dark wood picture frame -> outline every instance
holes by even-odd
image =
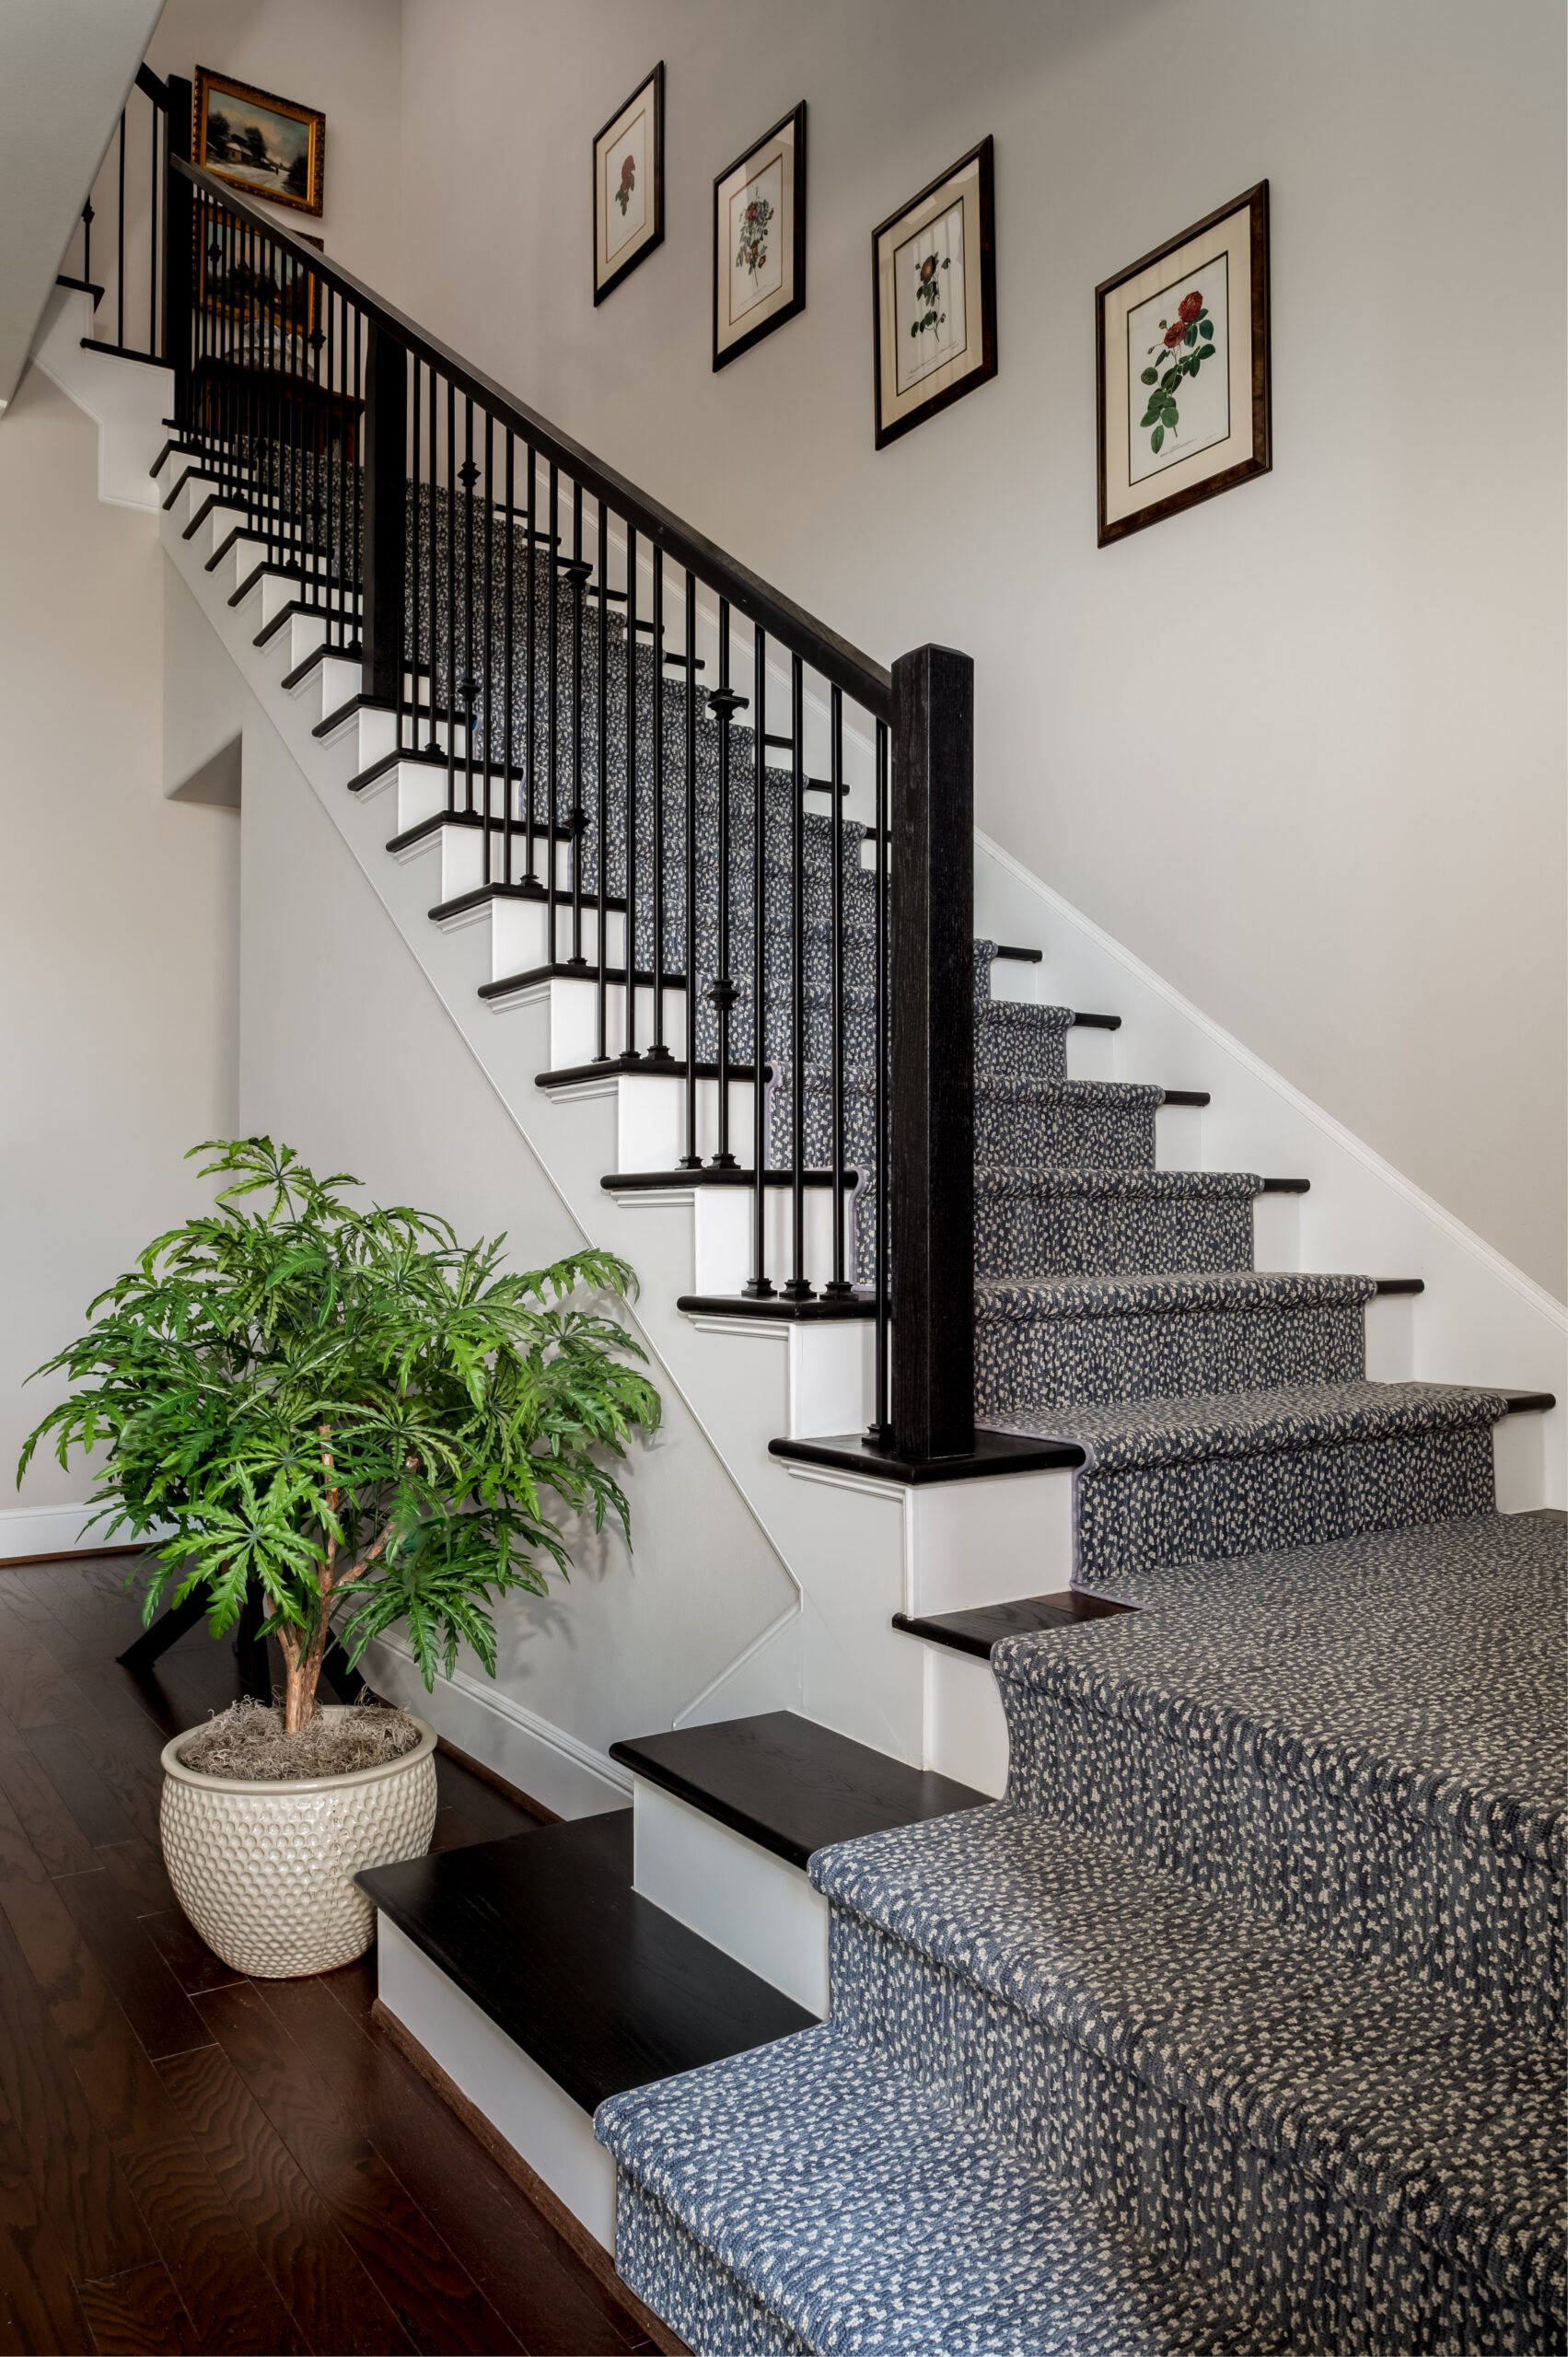
[[[1272,394],[1270,341],[1269,181],[1264,180],[1098,285],[1096,292],[1098,544],[1103,547],[1272,470]],[[1105,324],[1107,297],[1130,281],[1245,212],[1249,213],[1251,451],[1246,458],[1217,469],[1214,475],[1139,507],[1135,512],[1108,521],[1108,398]]]
[[[994,169],[993,138],[990,134],[882,222],[872,233],[874,359],[874,412],[877,448],[880,449],[998,375],[996,309]],[[890,423],[884,423],[882,353],[881,242],[971,167],[978,167],[978,260],[981,280],[981,353],[979,363]],[[966,247],[965,266],[967,273],[971,261]]]
[[[805,310],[806,299],[807,102],[803,99],[714,177],[713,204],[713,367],[715,373]],[[751,329],[736,337],[720,351],[719,333],[721,278],[727,274],[728,237],[720,244],[720,195],[725,184],[792,125],[794,130],[792,204],[793,219],[789,300]]]
[[[664,134],[665,65],[662,59],[633,89],[594,136],[591,152],[593,189],[594,301],[596,308],[665,240]],[[652,218],[650,230],[626,260],[599,278],[601,174],[600,155],[601,146],[646,90],[653,89]]]
[[[320,216],[324,209],[325,112],[284,99],[231,76],[199,65],[195,68],[192,94],[192,157],[198,166],[246,195]],[[250,101],[279,116],[305,125],[308,133],[305,192],[297,195],[258,182],[207,158],[209,105],[215,93]]]

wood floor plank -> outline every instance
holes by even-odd
[[[10,1803],[29,1840],[50,1875],[80,1871],[97,1863],[90,1840],[51,1781],[37,1752],[6,1724],[0,1730],[0,1791]]]
[[[353,2352],[407,2351],[412,2344],[338,2226],[330,2210],[223,2051],[213,2046],[170,2060],[159,2066],[162,2079],[234,2208],[255,2239],[264,2263],[301,2329],[317,2351],[350,2357]]]
[[[169,2351],[199,2351],[204,2345],[196,2333],[166,2268],[153,2262],[109,2281],[81,2285],[80,2296],[92,2343],[102,2357],[164,2357]]]
[[[41,2357],[45,2351],[76,2351],[86,2347],[86,2329],[66,2255],[44,2211],[15,2122],[8,2119],[0,2126],[0,2282],[17,2337],[14,2345]]]
[[[246,1982],[197,2000],[225,2050],[334,2214],[415,2346],[429,2351],[485,2352],[494,2357],[521,2345],[433,2227],[375,2146],[326,2096],[318,2074],[257,1988]]]
[[[145,2052],[155,2061],[210,2042],[212,2032],[142,1926],[133,1897],[100,1869],[57,1878],[54,1885]]]
[[[135,1829],[130,1817],[85,1753],[80,1739],[67,1727],[52,1724],[29,1729],[28,1744],[90,1845],[95,1848],[128,1840]]]
[[[629,2318],[392,2044],[380,2037],[354,2003],[355,1968],[302,1981],[266,1984],[261,1994],[301,2047],[338,2108],[360,2123],[425,2214],[531,2352],[621,2351],[639,2336]]]
[[[143,1930],[182,1990],[192,1997],[229,1984],[244,1977],[212,1952],[176,1906],[162,1912],[145,1914],[139,1919]]]
[[[79,2103],[84,2097],[96,2146],[105,2145],[137,2221],[142,2246],[128,2261],[74,2265],[78,2282],[125,2273],[128,2265],[161,2257],[209,2348],[291,2349],[298,2341],[249,2236],[200,2153],[70,1911],[58,1883],[48,1881],[19,1840],[15,1820],[0,1806],[0,1928],[17,1942],[46,2011],[43,2024],[64,2052],[64,2072]]]
[[[48,2011],[12,1925],[9,1887],[0,1884],[0,2082],[26,2152],[29,2174],[76,2281],[106,2278],[157,2257],[152,2240],[103,2129],[92,2111],[68,2050]]]

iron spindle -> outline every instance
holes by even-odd
[[[83,279],[90,286],[91,281],[90,247],[91,225],[95,216],[90,194],[84,203],[81,216],[84,227],[84,247]]]
[[[742,1293],[752,1300],[772,1297],[775,1289],[766,1275],[766,1093],[764,1084],[765,1025],[764,1021],[766,877],[764,853],[766,831],[766,636],[761,626],[753,625],[753,945],[752,966],[753,1019],[752,1063],[753,1165],[752,1267]]]
[[[483,596],[482,668],[481,682],[483,844],[482,878],[486,885],[493,881],[491,852],[494,675],[494,420],[486,409],[483,423],[484,591]]]
[[[832,1258],[831,1276],[823,1292],[830,1299],[846,1297],[853,1289],[845,1275],[844,1217],[843,907],[841,805],[842,783],[842,691],[835,683],[830,690],[830,1037]]]
[[[471,397],[465,396],[464,462],[460,471],[464,491],[464,676],[461,683],[465,728],[465,813],[471,818],[474,813],[473,772],[474,704],[477,684],[474,664],[474,487],[478,472],[473,455],[473,404]]]
[[[418,598],[419,594],[420,544],[421,389],[423,369],[417,356],[412,356],[412,402],[410,430],[412,459],[412,505],[407,528],[408,553],[407,617],[409,712],[408,749],[417,751],[420,685]],[[400,751],[404,748],[402,675],[400,670],[400,688],[398,741]]]
[[[119,120],[118,141],[117,261],[117,343],[121,350],[124,348],[124,308],[125,112],[122,108]]]
[[[582,853],[586,822],[582,801],[583,731],[582,724],[584,584],[591,569],[582,558],[583,493],[580,481],[573,481],[573,555],[568,569],[573,589],[572,812],[571,823],[572,924],[570,964],[580,970],[586,963],[583,953],[583,901]]]
[[[354,587],[357,597],[356,625],[353,645],[358,643],[363,617],[363,605],[365,590],[363,555],[363,438],[364,396],[362,333],[363,314],[356,303],[353,308],[354,337],[354,415],[355,422],[355,463],[352,470],[354,508],[351,542],[354,561]]]
[[[621,1061],[626,1062],[640,1061],[636,1048],[637,805],[637,533],[629,524],[626,538],[626,588],[627,612],[625,640],[626,685],[625,944],[625,1026]]]
[[[457,583],[456,562],[458,465],[456,451],[456,389],[454,380],[447,379],[447,554],[445,614],[447,652],[445,713],[447,767],[447,807],[448,813],[456,811],[456,748],[455,737],[457,635]]]
[[[875,1133],[875,1255],[874,1421],[869,1436],[879,1449],[890,1446],[891,1431],[889,1410],[889,1252],[888,1185],[889,1122],[888,875],[887,846],[889,818],[889,739],[886,722],[877,722],[875,832],[875,1002],[874,1036]]]
[[[505,532],[503,574],[503,689],[505,717],[503,761],[502,832],[502,882],[508,891],[514,883],[512,844],[515,811],[514,639],[515,540],[515,436],[509,426],[506,431],[504,478]]]
[[[685,1151],[679,1167],[699,1168],[703,1160],[697,1149],[696,900],[696,584],[694,575],[687,568],[684,577],[684,627],[686,659],[685,707],[684,844],[684,911]]]
[[[608,609],[606,594],[609,565],[609,511],[601,494],[597,501],[598,527],[598,578],[597,673],[598,697],[596,873],[597,894],[596,935],[596,1062],[608,1062],[608,942],[609,922],[608,853]]]
[[[712,1159],[713,1167],[723,1168],[738,1167],[729,1145],[729,1022],[737,990],[730,976],[729,772],[731,720],[734,711],[746,702],[730,687],[730,609],[727,598],[718,600],[718,687],[707,699],[718,725],[717,945],[718,970],[706,994],[715,1009],[717,1027],[717,1149]]]
[[[555,559],[559,542],[559,467],[552,460],[548,473],[549,606],[546,621],[546,702],[548,789],[546,825],[547,964],[553,966],[558,957],[558,874],[556,842],[559,809],[558,748],[558,582]]]
[[[654,908],[652,1041],[646,1052],[649,1059],[668,1062],[671,1054],[665,1039],[664,975],[665,962],[664,790],[664,656],[663,551],[657,542],[650,542],[653,570],[651,615],[654,654],[652,686],[653,822],[653,902]]]
[[[791,1275],[780,1289],[783,1297],[796,1302],[816,1297],[805,1276],[805,1081],[806,1077],[804,939],[804,665],[798,654],[792,658],[791,700],[790,896],[791,1053]]]
[[[536,532],[537,453],[531,442],[527,448],[528,493],[527,502],[527,539],[528,585],[525,621],[527,691],[525,716],[525,830],[527,844],[528,881],[534,883],[535,778],[536,747],[535,696],[537,552]]]

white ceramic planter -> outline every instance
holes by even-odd
[[[238,1971],[261,1978],[303,1977],[336,1968],[364,1954],[374,1935],[374,1910],[352,1879],[362,1869],[424,1854],[431,1838],[436,1807],[436,1731],[418,1720],[419,1746],[396,1760],[338,1775],[287,1782],[238,1782],[192,1771],[176,1757],[194,1729],[175,1738],[163,1750],[162,1839],[166,1864],[180,1906],[212,1950]]]

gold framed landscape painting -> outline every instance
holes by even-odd
[[[873,232],[876,446],[878,449],[997,375],[993,147],[990,135]]]
[[[717,371],[804,309],[806,296],[806,103],[802,101],[714,180],[713,366]]]
[[[246,193],[320,216],[323,210],[325,118],[323,113],[198,65],[192,89],[192,157],[199,167]]]
[[[664,64],[660,62],[593,139],[595,266],[593,300],[597,306],[664,240]]]
[[[1270,470],[1272,463],[1269,304],[1268,182],[1263,181],[1097,288],[1097,368],[1098,401],[1098,545],[1109,543]]]

